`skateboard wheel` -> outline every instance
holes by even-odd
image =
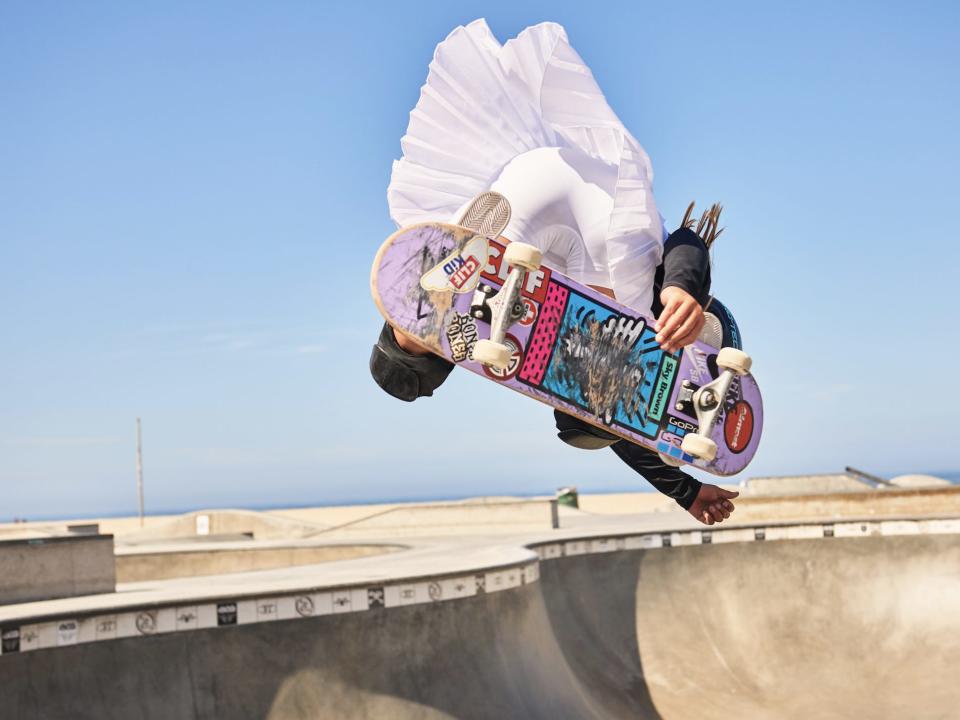
[[[728,369],[739,375],[745,375],[749,373],[752,365],[752,359],[747,353],[732,347],[721,348],[717,357],[717,365],[722,369]]]
[[[526,243],[518,242],[510,242],[506,247],[502,260],[512,267],[519,267],[529,271],[535,271],[540,268],[542,257],[541,251],[534,246]]]
[[[711,439],[692,433],[687,435],[683,438],[681,449],[688,454],[706,461],[711,461],[716,458],[717,450],[717,444]]]
[[[682,467],[685,463],[678,459],[670,456],[663,453],[658,453],[661,460],[664,464],[673,467]]]
[[[474,346],[472,356],[473,360],[487,366],[500,370],[505,370],[508,366],[514,351],[512,348],[504,344],[494,342],[490,340],[482,339],[476,342]]]

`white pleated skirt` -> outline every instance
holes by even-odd
[[[535,245],[544,252],[545,263],[584,283],[610,288],[621,302],[642,312],[650,313],[654,272],[661,259],[665,232],[652,191],[652,169],[645,151],[612,111],[587,66],[569,44],[563,27],[550,22],[531,27],[501,46],[483,19],[455,29],[436,49],[426,81],[401,143],[404,157],[394,162],[388,197],[391,216],[399,226],[428,221],[455,221],[464,207],[480,192],[492,189],[506,196],[514,212],[503,236]]]

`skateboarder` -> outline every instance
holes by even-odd
[[[675,351],[696,339],[704,325],[703,307],[709,299],[710,274],[708,248],[718,233],[719,206],[705,213],[696,232],[692,229],[691,206],[680,229],[667,237],[652,192],[652,169],[645,152],[610,109],[586,65],[568,43],[563,27],[549,22],[529,28],[502,47],[482,19],[454,31],[437,47],[428,77],[402,143],[404,157],[395,163],[387,196],[392,216],[399,226],[440,219],[457,219],[477,194],[491,189],[505,196],[514,210],[502,238],[530,243],[542,250],[544,264],[657,319],[657,339],[667,351]],[[737,494],[700,482],[676,468],[663,464],[656,454],[557,411],[559,438],[576,447],[592,449],[610,446],[623,461],[708,526],[729,517]],[[371,373],[387,392],[407,402],[430,394],[445,380],[453,365],[385,325],[371,358]]]

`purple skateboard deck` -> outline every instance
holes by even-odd
[[[653,321],[545,266],[527,275],[521,294],[524,316],[510,327],[504,342],[514,350],[509,364],[502,372],[471,360],[476,340],[490,337],[490,325],[471,311],[475,288],[486,285],[499,290],[510,270],[501,260],[506,245],[452,224],[426,223],[400,229],[384,242],[374,261],[371,277],[372,298],[389,324],[454,363],[672,459],[724,477],[744,470],[759,445],[763,417],[760,390],[751,374],[733,379],[710,437],[717,443],[717,456],[709,462],[681,451],[683,436],[698,429],[698,421],[688,392],[718,378],[717,349],[698,341],[676,353],[665,353],[656,342]],[[680,394],[686,380],[686,395]]]

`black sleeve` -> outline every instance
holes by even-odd
[[[656,295],[664,288],[672,286],[680,287],[704,305],[709,298],[710,278],[709,252],[703,240],[690,229],[681,227],[670,235],[664,245],[664,258],[661,266],[662,276],[658,269],[657,277],[660,281]]]
[[[654,452],[625,440],[621,440],[610,446],[621,460],[642,476],[661,493],[673,499],[686,510],[692,505],[700,490],[702,483],[678,468],[664,464]]]

